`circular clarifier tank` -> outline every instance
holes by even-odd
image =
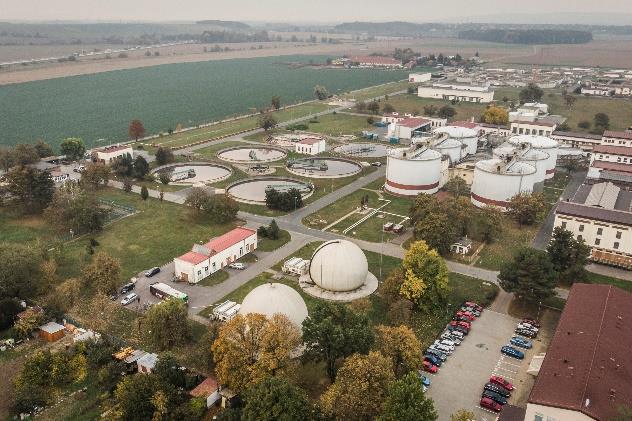
[[[300,176],[314,178],[340,178],[354,175],[358,173],[362,170],[362,166],[357,162],[350,160],[338,158],[322,158],[305,158],[288,161],[287,170],[293,174]]]
[[[382,144],[368,143],[352,143],[339,146],[333,150],[336,152],[348,156],[352,157],[365,158],[376,158],[385,157],[388,152],[388,147]]]
[[[307,198],[313,194],[313,187],[310,183],[289,178],[275,177],[264,177],[258,178],[243,180],[234,183],[226,188],[226,193],[239,202],[257,204],[265,204],[266,190],[273,188],[278,191],[286,191],[292,188],[298,189],[301,193],[303,198]]]
[[[277,148],[261,146],[237,146],[219,151],[217,155],[219,159],[229,162],[238,163],[274,162],[283,159],[287,156],[287,152],[281,148]]]
[[[163,166],[156,169],[151,173],[157,176],[162,173],[169,173],[170,175],[172,184],[185,184],[212,183],[221,181],[227,178],[232,174],[232,170],[228,167],[223,165],[206,163],[191,163],[189,164],[176,164]]]

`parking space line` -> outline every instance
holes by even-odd
[[[514,374],[518,373],[518,371],[510,370],[509,369],[497,368],[497,370],[500,370],[510,372]]]

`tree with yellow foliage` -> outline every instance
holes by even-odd
[[[269,376],[284,375],[292,364],[292,353],[301,344],[301,336],[299,328],[292,323],[285,315],[277,314],[268,320],[263,314],[248,314],[244,316],[239,315],[228,322],[220,328],[218,337],[212,345],[212,350],[216,366],[216,372],[218,379],[222,384],[226,384],[232,389],[239,392]]]
[[[431,250],[424,241],[417,241],[412,243],[404,258],[402,263],[403,275],[403,280],[400,290],[400,294],[414,303],[419,307],[429,311],[437,308],[441,308],[445,302],[448,289],[448,270],[444,260],[439,255],[436,250]]]
[[[509,118],[507,110],[503,108],[492,105],[488,107],[483,114],[482,118],[484,122],[488,124],[499,125],[504,125],[508,124]]]
[[[403,325],[395,327],[380,325],[376,327],[376,339],[377,349],[386,357],[391,359],[395,376],[398,378],[411,371],[421,369],[421,360],[419,352],[421,348],[421,344],[414,332],[410,327]]]
[[[321,397],[322,408],[324,412],[338,420],[363,420],[374,419],[381,413],[382,403],[385,399],[388,387],[395,379],[390,359],[384,356],[379,352],[371,352],[367,355],[355,354],[346,359],[343,365],[338,372],[336,380]]]

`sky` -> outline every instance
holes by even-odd
[[[0,20],[63,20],[138,21],[190,21],[206,19],[238,20],[243,21],[306,22],[338,23],[344,21],[375,21],[402,20],[415,22],[480,20],[480,16],[530,14],[537,16],[525,16],[526,22],[542,23],[542,19],[546,20],[548,14],[587,14],[609,12],[615,14],[632,14],[632,0],[531,0],[518,2],[514,0],[451,0],[445,3],[432,0],[219,0],[0,0]]]

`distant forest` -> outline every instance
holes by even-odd
[[[199,35],[199,41],[205,43],[231,43],[254,42],[265,42],[270,41],[270,39],[267,31],[261,31],[253,33],[236,32],[228,31],[204,31],[200,37]]]
[[[248,30],[252,28],[249,25],[241,22],[233,21],[211,20],[202,20],[196,22],[196,24],[211,25],[223,28],[234,30]]]
[[[571,30],[546,30],[536,29],[530,30],[512,30],[491,29],[487,30],[469,30],[459,32],[458,37],[463,39],[513,44],[581,44],[590,42],[593,38],[592,33],[587,31]]]

